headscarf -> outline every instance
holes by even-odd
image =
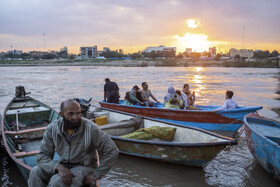
[[[131,93],[136,97],[136,94],[134,94],[134,90],[135,88],[138,92],[140,90],[138,86],[136,85],[134,85],[130,92]]]
[[[168,87],[168,93],[165,95],[164,100],[166,102],[167,102],[171,99],[175,97],[174,96],[176,93],[175,89],[172,87]]]

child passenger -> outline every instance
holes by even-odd
[[[233,100],[232,99],[233,95],[234,95],[233,91],[229,91],[229,89],[226,93],[225,98],[226,100],[223,106],[214,110],[214,111],[218,111],[225,110],[234,109],[239,107],[237,103]]]

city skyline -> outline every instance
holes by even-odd
[[[140,2],[124,0],[110,1],[64,1],[31,1],[25,2],[17,0],[2,0],[0,4],[0,51],[8,51],[12,49],[18,49],[26,51],[35,50],[45,51],[50,50],[57,50],[66,45],[70,53],[80,53],[80,47],[97,45],[99,50],[106,46],[112,49],[123,49],[126,54],[144,50],[146,47],[163,45],[177,48],[177,52],[183,52],[187,48],[191,48],[196,52],[208,51],[209,47],[216,47],[218,52],[224,52],[232,48],[239,49],[243,48],[257,50],[280,50],[280,38],[277,33],[280,28],[279,20],[280,16],[278,9],[280,1],[274,0],[267,1],[263,0],[234,0],[225,1],[217,0],[209,1],[175,0],[167,1],[153,0]]]

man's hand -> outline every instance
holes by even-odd
[[[62,179],[65,185],[70,186],[72,183],[72,178],[76,176],[71,172],[71,170],[67,168],[62,165],[58,165],[56,168],[56,169],[58,172],[58,173]]]
[[[92,174],[88,174],[88,175],[84,177],[83,182],[83,183],[85,186],[89,186],[93,183],[96,183],[96,176],[95,178],[94,174],[90,173]]]

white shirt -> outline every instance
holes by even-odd
[[[224,110],[234,109],[238,107],[239,107],[235,101],[231,99],[227,99],[222,107],[221,107],[217,109],[215,109],[215,111],[219,111]]]
[[[186,109],[189,105],[188,101],[188,97],[183,91],[181,94],[181,97],[183,101],[184,105],[184,109]]]

